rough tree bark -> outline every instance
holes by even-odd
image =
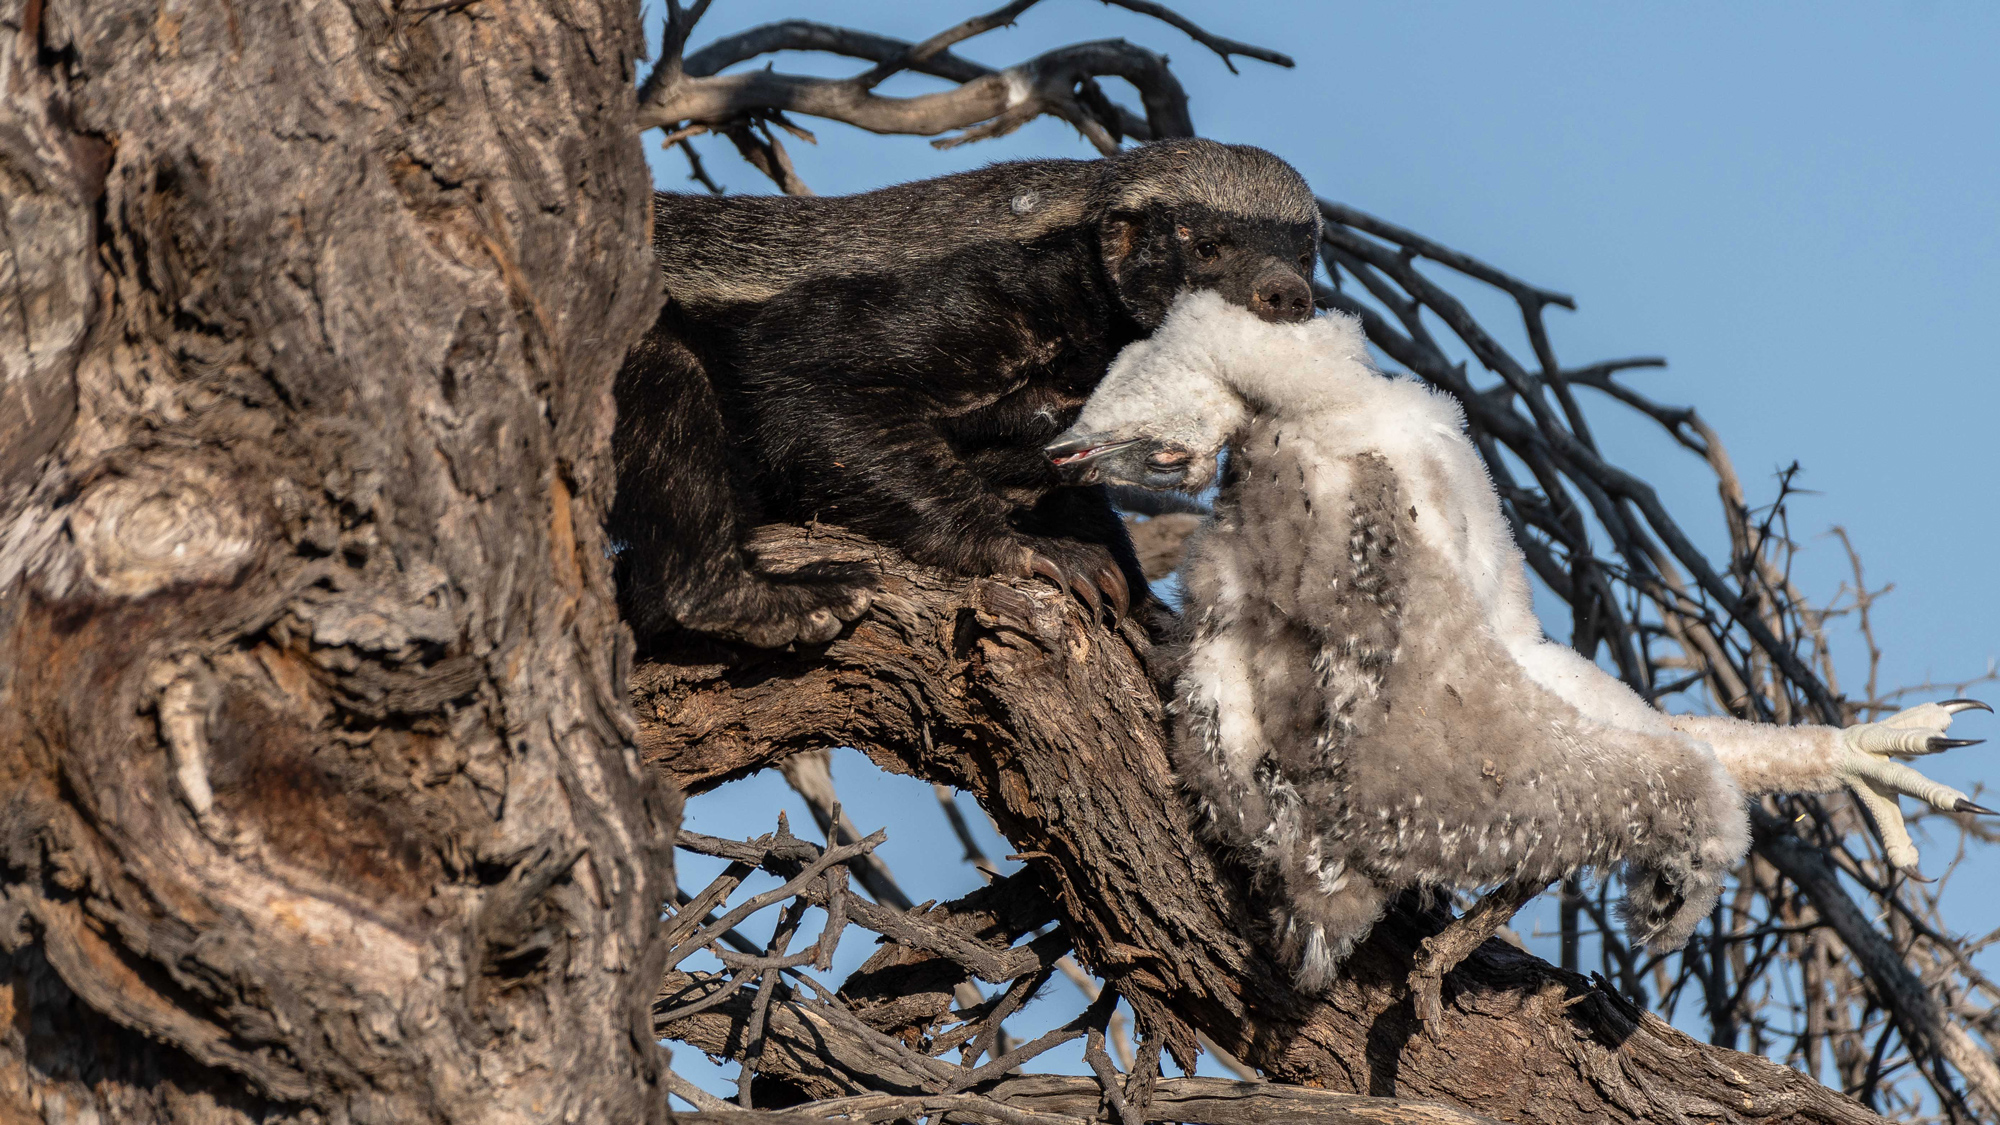
[[[648,1121],[666,1109],[645,1007],[659,979],[658,905],[671,895],[669,840],[678,802],[640,768],[622,695],[625,667],[600,522],[608,501],[609,378],[659,300],[646,248],[650,190],[633,123],[637,6],[588,0],[410,7],[345,0],[6,0],[0,12],[0,653],[0,1121]]]
[[[1798,1072],[1763,1059],[1699,1043],[1598,985],[1493,941],[1447,976],[1439,1039],[1421,1033],[1405,983],[1418,945],[1440,922],[1419,909],[1398,910],[1354,956],[1338,988],[1324,997],[1299,993],[1259,947],[1243,876],[1196,838],[1169,766],[1162,707],[1146,671],[1147,643],[1129,624],[1116,634],[1093,622],[1056,590],[1032,583],[958,579],[910,566],[872,544],[836,532],[766,529],[767,557],[788,562],[817,557],[872,557],[887,570],[887,586],[868,617],[824,650],[745,659],[714,651],[661,653],[636,667],[632,688],[646,757],[679,786],[696,793],[807,748],[852,744],[885,768],[960,787],[975,795],[1050,887],[1079,957],[1131,1001],[1143,1027],[1188,1064],[1197,1030],[1278,1081],[1370,1095],[1442,1101],[1510,1122],[1745,1120],[1800,1122],[1878,1122],[1876,1115]]]

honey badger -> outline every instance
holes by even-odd
[[[785,574],[766,571],[742,541],[744,530],[764,520],[822,521],[851,527],[922,562],[969,574],[1044,575],[1095,608],[1124,612],[1147,588],[1123,529],[1100,487],[1065,487],[1040,449],[1068,426],[1121,347],[1152,332],[1182,291],[1207,290],[1270,321],[1303,321],[1313,314],[1309,284],[1319,229],[1318,206],[1301,175],[1259,148],[1179,139],[1142,146],[1104,159],[1021,161],[846,197],[722,197],[657,193],[654,242],[669,299],[655,326],[629,356],[616,381],[618,494],[612,515],[625,617],[642,637],[680,628],[766,647],[828,640],[870,604],[873,575],[863,566],[823,566]]]

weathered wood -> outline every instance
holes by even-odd
[[[1442,986],[1449,972],[1499,932],[1521,908],[1540,894],[1546,884],[1532,883],[1509,883],[1482,897],[1441,931],[1422,940],[1406,983],[1412,995],[1412,1006],[1433,1041],[1442,1040]]]
[[[984,1095],[860,1095],[807,1104],[765,1116],[725,1110],[679,1115],[679,1125],[819,1125],[836,1122],[887,1122],[927,1113],[943,1114],[943,1120],[966,1122],[1006,1121],[1010,1125],[1080,1125],[1097,1120],[1099,1087],[1093,1078],[1037,1076],[1006,1079]],[[1147,1108],[1138,1115],[1148,1122],[1179,1122],[1202,1125],[1499,1125],[1493,1119],[1438,1105],[1264,1084],[1193,1078],[1160,1081]],[[1020,1116],[996,1118],[994,1102]]]
[[[1580,1120],[1875,1122],[1879,1117],[1785,1066],[1699,1043],[1602,989],[1498,942],[1489,942],[1447,976],[1438,1042],[1418,1032],[1406,983],[1420,941],[1438,930],[1438,919],[1406,910],[1393,915],[1349,961],[1341,982],[1325,996],[1300,994],[1255,938],[1257,915],[1241,874],[1196,837],[1169,766],[1162,706],[1146,676],[1147,641],[1130,625],[1115,633],[1093,623],[1054,590],[1029,581],[965,580],[913,567],[865,542],[835,532],[768,529],[764,549],[782,565],[815,557],[873,557],[885,572],[885,588],[868,617],[826,648],[791,654],[656,653],[635,669],[633,694],[647,760],[692,792],[770,765],[796,749],[852,744],[884,767],[970,791],[1053,888],[1081,958],[1131,999],[1142,1024],[1187,1060],[1196,1030],[1279,1081],[1376,1096],[1443,1101],[1506,1121],[1559,1123]]]
[[[424,13],[344,0],[0,0],[0,573],[0,1120],[159,1122],[649,1121],[666,1109],[645,1007],[660,973],[657,908],[668,896],[673,800],[640,769],[621,691],[625,671],[600,519],[609,501],[610,377],[660,300],[646,248],[650,190],[632,122],[637,8],[588,0],[486,4]]]

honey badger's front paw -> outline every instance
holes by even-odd
[[[1116,559],[1108,549],[1098,544],[1055,538],[1036,538],[1022,548],[1021,574],[1043,577],[1086,604],[1094,614],[1101,614],[1108,605],[1114,618],[1125,616],[1131,605],[1131,590]]]
[[[1899,794],[1911,795],[1944,812],[1992,813],[1956,789],[1935,782],[1901,762],[1982,741],[1977,739],[1956,739],[1945,736],[1954,715],[1967,710],[1993,710],[1985,704],[1968,698],[1922,704],[1902,711],[1884,720],[1845,728],[1841,733],[1843,756],[1840,776],[1867,811],[1883,841],[1887,861],[1913,878],[1924,880],[1917,868],[1918,853],[1908,832],[1898,804]]]
[[[685,628],[763,648],[777,648],[794,642],[816,644],[832,640],[848,622],[858,618],[871,605],[878,577],[868,564],[852,562],[822,562],[784,573],[744,572],[740,580],[704,605],[678,616]]]

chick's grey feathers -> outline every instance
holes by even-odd
[[[1401,888],[1467,886],[1559,878],[1585,866],[1632,865],[1630,921],[1642,940],[1677,945],[1709,909],[1748,832],[1739,796],[1698,743],[1674,732],[1625,732],[1594,719],[1529,675],[1512,656],[1449,559],[1425,540],[1418,526],[1446,512],[1379,450],[1361,450],[1330,464],[1317,461],[1322,450],[1268,418],[1254,423],[1236,449],[1218,506],[1238,518],[1217,523],[1183,573],[1196,616],[1189,672],[1178,688],[1190,735],[1181,745],[1182,765],[1198,794],[1218,784],[1241,797],[1206,808],[1221,839],[1246,850],[1280,885],[1289,910],[1278,930],[1306,985],[1320,984]],[[1218,713],[1247,706],[1251,722],[1224,724]]]

